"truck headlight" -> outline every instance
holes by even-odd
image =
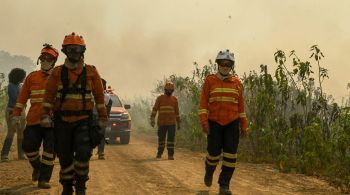
[[[121,115],[121,119],[128,119],[129,118],[129,114],[127,113],[122,113]]]

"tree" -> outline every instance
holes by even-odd
[[[5,51],[0,51],[0,72],[5,74],[5,78],[6,78],[11,69],[16,67],[21,68],[22,68],[28,73],[34,70],[35,69],[35,65],[32,59],[28,57],[20,55],[12,55],[9,53]]]

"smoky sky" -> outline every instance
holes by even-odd
[[[108,0],[95,1],[91,0],[63,0],[59,1],[47,0],[2,0],[0,7],[0,50],[4,50],[17,55],[24,55],[33,59],[37,58],[43,43],[51,43],[60,50],[64,36],[74,31],[84,37],[87,45],[86,58],[86,63],[95,65],[101,74],[115,89],[118,94],[125,98],[140,96],[148,97],[156,82],[171,74],[190,76],[195,60],[201,65],[216,57],[218,51],[227,48],[234,52],[237,60],[236,70],[241,77],[246,72],[253,70],[259,71],[260,64],[269,64],[271,74],[276,66],[273,56],[277,49],[282,49],[288,54],[290,50],[295,50],[301,59],[307,60],[310,55],[310,46],[317,44],[326,56],[320,64],[329,70],[330,79],[325,81],[326,92],[333,95],[340,102],[342,97],[348,94],[346,87],[349,80],[348,74],[350,70],[347,58],[350,48],[350,28],[348,24],[350,17],[350,1],[344,0],[296,0],[292,1],[282,0],[220,0],[216,1],[206,0],[151,0],[147,1],[137,0],[130,1]],[[58,64],[63,62],[65,55],[60,53]],[[317,64],[313,63],[315,69]]]

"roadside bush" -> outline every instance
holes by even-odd
[[[239,150],[239,158],[245,161],[274,163],[283,172],[296,172],[325,177],[338,186],[346,193],[350,188],[350,110],[349,106],[350,98],[345,105],[339,106],[330,95],[324,92],[323,83],[329,77],[328,70],[321,65],[321,60],[325,57],[316,44],[310,48],[311,53],[310,58],[313,62],[302,60],[297,56],[295,51],[291,51],[288,59],[283,50],[278,50],[274,55],[277,67],[273,74],[269,73],[268,65],[261,64],[260,72],[252,71],[241,78],[245,91],[245,106],[249,124],[249,135],[247,139],[241,139]],[[199,98],[202,85],[206,75],[216,72],[216,65],[209,61],[208,65],[200,66],[196,63],[191,77],[171,75],[158,82],[154,90],[155,95],[163,92],[164,82],[170,81],[176,84],[174,95],[178,97],[182,122],[182,128],[177,134],[177,146],[187,147],[196,150],[205,151],[206,139],[199,126],[198,111]],[[148,110],[142,107],[146,105],[139,102],[134,104],[141,107],[133,111],[148,114],[143,117],[148,119],[152,104],[147,104]],[[291,58],[291,65],[286,64]]]

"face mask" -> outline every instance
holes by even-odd
[[[40,61],[41,66],[41,70],[45,71],[49,71],[50,70],[53,68],[53,62],[44,61]]]
[[[173,91],[171,90],[165,90],[165,95],[170,96],[172,95]]]
[[[75,63],[79,62],[79,61],[82,57],[82,53],[72,52],[70,52],[66,54],[69,61],[72,61],[70,62]]]
[[[231,68],[222,67],[218,66],[220,67],[217,69],[219,69],[219,73],[223,76],[228,76],[231,70]]]

